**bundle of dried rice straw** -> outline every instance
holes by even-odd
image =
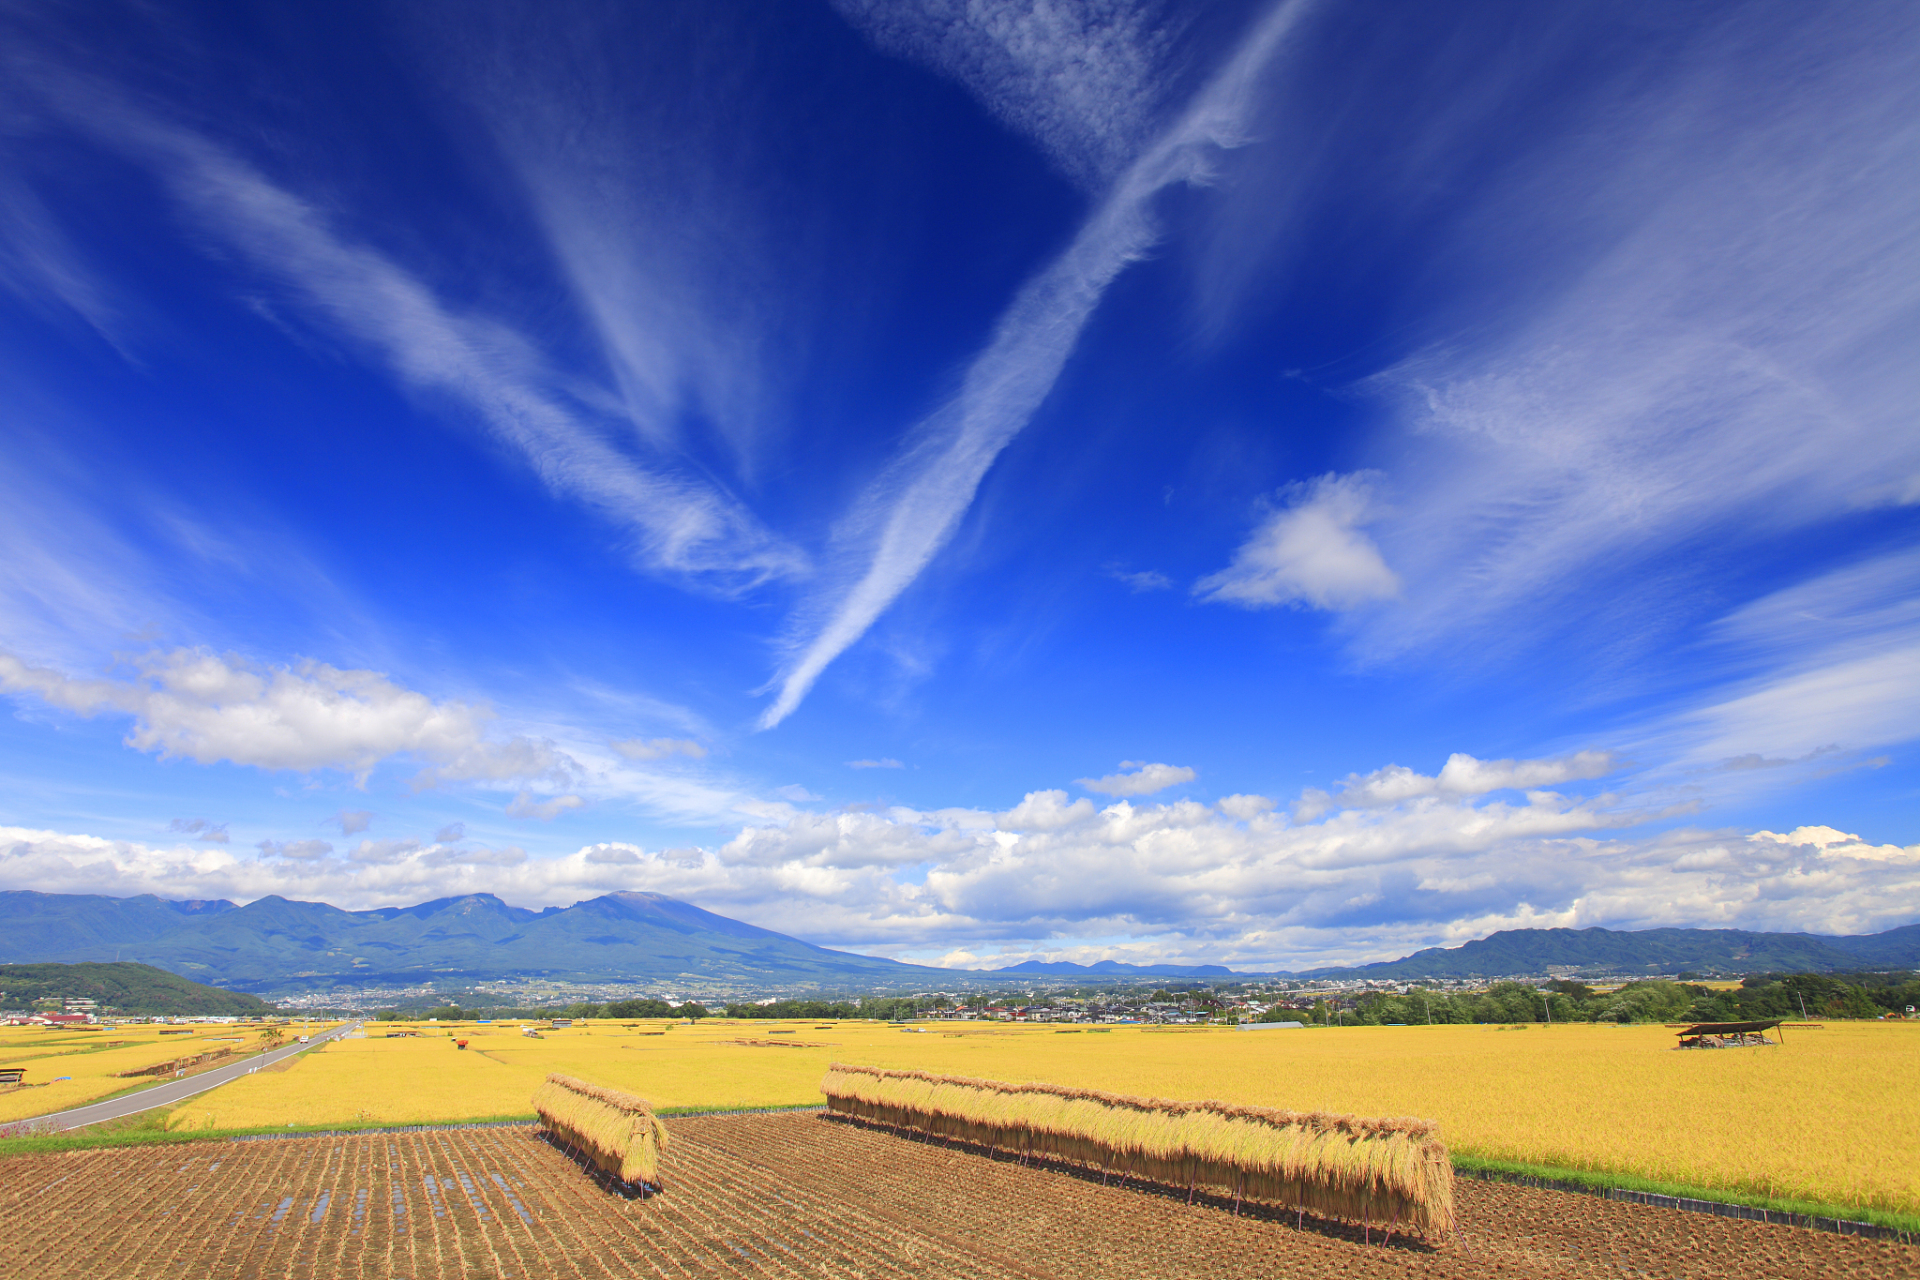
[[[1414,1119],[1372,1119],[1208,1102],[1167,1101],[1040,1084],[1018,1084],[834,1063],[821,1085],[833,1112],[998,1149],[1061,1159],[1191,1191],[1200,1187],[1329,1217],[1440,1237],[1453,1227],[1453,1170],[1434,1122]]]
[[[627,1183],[659,1186],[659,1158],[668,1146],[668,1133],[647,1100],[557,1073],[549,1075],[533,1096],[533,1105],[547,1128],[564,1143],[586,1155],[597,1168]]]

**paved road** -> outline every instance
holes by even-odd
[[[0,1136],[18,1136],[29,1133],[60,1132],[112,1120],[171,1105],[230,1082],[264,1066],[270,1065],[360,1028],[360,1024],[348,1024],[313,1036],[309,1044],[294,1043],[266,1053],[250,1055],[218,1068],[116,1098],[50,1114],[0,1125]]]

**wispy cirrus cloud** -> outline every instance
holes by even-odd
[[[767,119],[787,112],[752,49],[726,40],[729,24],[686,13],[652,15],[644,44],[629,40],[631,12],[619,4],[582,4],[557,25],[513,5],[419,5],[400,20],[415,59],[448,101],[460,103],[458,127],[483,131],[489,167],[498,164],[508,179],[508,199],[524,204],[576,307],[575,317],[612,381],[598,396],[618,408],[631,430],[664,456],[727,462],[749,487],[766,461],[766,444],[784,420],[779,393],[805,361],[820,256],[800,249],[807,192],[787,191],[785,168],[765,151],[781,133]],[[712,94],[725,98],[717,116],[689,106]]]
[[[1777,784],[1752,776],[1757,768],[1797,766],[1811,774],[1875,763],[1862,753],[1913,741],[1920,733],[1920,553],[1902,550],[1873,556],[1820,573],[1735,609],[1709,627],[1704,653],[1725,676],[1691,701],[1672,706],[1641,731],[1638,749],[1680,771],[1711,769],[1750,776],[1718,778],[1715,789],[1733,791]]]
[[[32,187],[18,176],[0,167],[0,286],[34,309],[47,309],[50,303],[78,318],[124,355],[129,353],[119,334],[124,319],[110,289],[99,280]]]
[[[794,711],[828,665],[858,639],[921,572],[951,537],[989,467],[1044,402],[1110,282],[1147,252],[1159,236],[1150,208],[1156,195],[1174,185],[1204,181],[1211,173],[1215,155],[1245,142],[1246,117],[1257,85],[1306,6],[1299,2],[1277,5],[1256,26],[1181,114],[1121,172],[1064,252],[1023,287],[963,376],[959,393],[915,429],[909,444],[872,486],[842,532],[853,578],[797,619],[790,657],[770,686],[776,695],[758,721],[763,729],[774,727]]]
[[[72,69],[14,63],[58,118],[150,170],[196,226],[285,293],[281,296],[308,324],[375,357],[411,393],[455,406],[519,454],[553,491],[586,504],[632,534],[635,559],[643,567],[731,592],[809,571],[805,554],[769,531],[743,503],[693,469],[639,457],[619,443],[625,428],[553,370],[537,343],[503,320],[454,306],[423,277],[346,230],[340,217],[289,188],[227,146],[134,106],[120,93]]]
[[[1153,570],[1129,571],[1116,567],[1110,567],[1105,571],[1107,576],[1125,585],[1135,594],[1171,589],[1174,584],[1166,574]]]
[[[835,0],[836,8],[883,50],[927,64],[962,84],[997,118],[1039,144],[1063,172],[1094,187],[1126,166],[1150,135],[1164,90],[1171,35],[1150,6],[1104,0],[1073,4],[1009,2],[1002,0]]]
[[[1580,117],[1607,120],[1607,128],[1557,140],[1484,190],[1472,215],[1457,217],[1448,254],[1485,266],[1433,313],[1434,338],[1367,382],[1395,412],[1405,463],[1393,468],[1396,508],[1373,532],[1406,586],[1400,603],[1358,629],[1360,650],[1377,658],[1441,646],[1501,654],[1600,613],[1654,638],[1688,614],[1699,583],[1776,552],[1782,535],[1855,518],[1862,511],[1920,502],[1920,439],[1910,409],[1920,385],[1907,334],[1920,297],[1920,227],[1911,216],[1920,140],[1910,125],[1920,107],[1920,30],[1908,6],[1866,5],[1840,25],[1791,8],[1735,11],[1671,51],[1667,75],[1602,81]],[[1436,117],[1435,135],[1409,155],[1447,155],[1449,121]],[[1483,83],[1488,92],[1523,97],[1527,82]]]
[[[626,760],[638,762],[648,762],[662,760],[678,755],[697,760],[707,756],[708,750],[698,742],[690,739],[676,739],[663,737],[651,739],[630,739],[613,741],[610,745]]]

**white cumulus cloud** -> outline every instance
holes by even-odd
[[[1122,761],[1122,772],[1094,779],[1079,779],[1076,784],[1087,790],[1114,797],[1147,795],[1193,780],[1198,774],[1190,767],[1133,761]]]
[[[1228,567],[1197,582],[1193,591],[1201,599],[1253,608],[1304,604],[1327,610],[1345,610],[1398,595],[1401,584],[1362,527],[1375,517],[1372,473],[1329,474],[1285,491],[1286,505],[1268,515],[1235,553]]]
[[[1340,782],[1337,797],[1317,788],[1307,788],[1295,810],[1295,816],[1310,819],[1335,807],[1373,808],[1431,797],[1470,797],[1502,790],[1529,790],[1606,776],[1622,767],[1622,762],[1610,751],[1588,750],[1549,759],[1483,761],[1465,753],[1452,753],[1437,775],[1429,776],[1393,763],[1367,774],[1352,774]]]
[[[327,841],[314,839],[293,841],[261,841],[257,847],[264,856],[303,860],[313,860],[327,857],[334,852],[334,846]]]
[[[580,796],[569,794],[542,800],[523,790],[507,806],[505,812],[509,817],[538,819],[549,822],[564,812],[584,807],[585,802]]]
[[[365,839],[347,855],[351,861],[365,863],[394,863],[419,851],[422,846],[417,839]]]
[[[248,900],[272,893],[363,909],[483,890],[529,906],[562,905],[615,889],[646,888],[817,942],[892,953],[987,955],[1120,946],[1128,956],[1179,956],[1256,969],[1379,959],[1515,927],[1705,927],[1854,934],[1912,923],[1920,896],[1920,851],[1812,823],[1789,832],[1685,829],[1631,833],[1648,816],[1607,796],[1583,799],[1534,788],[1512,798],[1440,790],[1436,779],[1397,800],[1348,806],[1340,797],[1312,821],[1288,816],[1274,798],[1240,793],[1214,804],[1114,802],[1103,809],[1054,789],[1031,792],[1008,810],[772,812],[715,848],[650,849],[624,842],[598,843],[567,853],[370,840],[342,855],[323,841],[267,842],[260,858],[190,841],[172,848],[47,831],[0,829],[0,887],[53,891]],[[1526,760],[1458,771],[1462,787],[1531,776]],[[1574,775],[1602,766],[1573,757],[1532,772]]]
[[[135,657],[132,679],[81,679],[30,665],[0,651],[0,690],[33,695],[49,705],[83,715],[117,712],[135,718],[125,741],[136,749],[207,764],[223,761],[270,770],[338,769],[364,779],[380,761],[400,755],[428,763],[415,785],[462,780],[498,781],[541,778],[565,782],[578,766],[550,744],[521,737],[488,737],[489,710],[455,701],[435,701],[370,670],[344,670],[309,659],[278,667],[196,649],[180,649]],[[363,815],[344,811],[338,819],[346,835],[364,829]]]
[[[342,808],[331,821],[340,828],[343,835],[352,835],[367,830],[371,824],[374,815],[368,810],[350,810]]]

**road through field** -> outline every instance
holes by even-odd
[[[67,1131],[122,1118],[180,1102],[312,1049],[358,1028],[359,1024],[348,1024],[313,1036],[308,1044],[295,1043],[188,1077],[89,1105],[0,1125],[0,1136]]]

